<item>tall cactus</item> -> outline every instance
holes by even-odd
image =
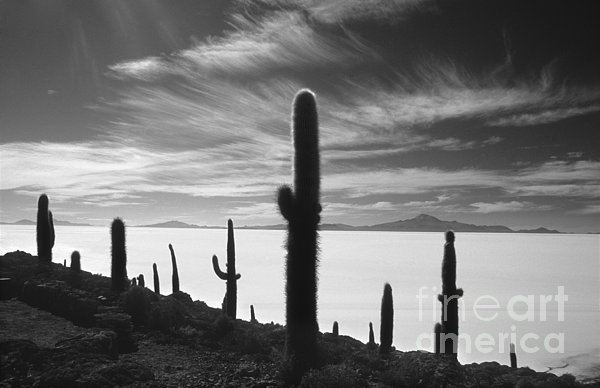
[[[179,292],[180,291],[180,287],[178,271],[175,253],[173,248],[171,244],[169,244],[169,248],[171,256],[172,264],[172,293],[174,294]]]
[[[225,310],[227,315],[232,319],[236,319],[237,301],[237,281],[241,276],[240,274],[236,274],[235,261],[235,246],[233,224],[232,220],[230,218],[228,222],[227,257],[226,272],[220,270],[217,256],[213,255],[212,259],[214,272],[221,279],[226,281]]]
[[[114,218],[111,229],[112,253],[111,278],[111,289],[116,292],[121,292],[125,290],[129,282],[127,275],[126,264],[127,264],[125,238],[125,226],[123,222],[120,218]]]
[[[73,251],[71,257],[71,262],[70,266],[71,270],[78,272],[81,271],[81,267],[80,254],[78,251]]]
[[[385,283],[381,306],[380,341],[380,353],[385,356],[390,352],[393,340],[393,327],[394,315],[393,304],[392,289],[389,283]]]
[[[445,235],[444,255],[442,265],[442,294],[438,294],[438,299],[442,304],[442,316],[441,331],[443,340],[441,344],[441,353],[450,354],[456,357],[458,345],[458,300],[463,294],[463,290],[456,287],[456,257],[454,245],[455,237],[454,232],[448,230]]]
[[[293,172],[294,176],[293,190],[287,185],[280,188],[278,192],[278,204],[281,214],[288,221],[286,275],[286,356],[291,368],[291,379],[299,379],[305,371],[318,364],[318,352],[317,335],[318,331],[317,314],[317,274],[318,254],[317,233],[321,210],[320,199],[320,162],[318,138],[318,116],[315,96],[310,90],[301,90],[295,97],[293,104],[292,125],[292,134],[294,150]]]
[[[158,272],[156,263],[153,263],[153,274],[154,288],[154,292],[158,295],[160,295],[160,289],[159,274]]]
[[[39,198],[38,203],[38,207],[36,231],[36,235],[38,258],[40,262],[52,262],[52,251],[55,241],[55,234],[53,222],[53,216],[51,211],[49,211],[49,201],[46,194],[42,194]]]

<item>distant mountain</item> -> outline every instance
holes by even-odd
[[[557,230],[549,229],[542,227],[538,227],[540,228],[532,229],[527,230],[529,229],[518,230],[517,232],[520,233],[531,233],[548,234],[552,234],[561,233],[561,232]]]
[[[168,221],[166,222],[159,223],[147,225],[140,225],[137,227],[144,227],[165,228],[192,228],[196,229],[203,228],[199,226],[194,224],[188,224],[183,222],[177,221]]]
[[[506,226],[498,225],[494,225],[490,226],[486,225],[482,226],[471,224],[462,223],[457,221],[444,221],[430,215],[422,214],[416,217],[411,219],[379,224],[369,226],[364,230],[383,231],[410,231],[433,232],[452,230],[456,232],[489,232],[493,233],[508,232],[515,232]]]
[[[89,224],[83,223],[73,223],[73,222],[57,220],[56,219],[53,221],[54,225],[61,226],[94,226]],[[11,225],[36,225],[36,222],[30,220],[24,219],[11,223],[9,222],[0,222],[0,224]]]

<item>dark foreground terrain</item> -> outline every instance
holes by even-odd
[[[110,279],[83,271],[77,273],[59,264],[39,265],[37,257],[19,251],[0,256],[0,387],[269,387],[284,386],[281,374],[286,329],[280,325],[228,319],[219,309],[212,308],[182,292],[167,296],[157,295],[148,288],[136,286],[120,295],[110,292]],[[420,351],[394,351],[388,359],[380,359],[377,346],[364,344],[350,337],[325,333],[321,335],[323,367],[306,375],[300,385],[305,387],[600,387],[600,382],[585,384],[568,375],[558,377],[554,374],[536,372],[528,368],[515,369],[493,362],[463,365],[448,357]]]

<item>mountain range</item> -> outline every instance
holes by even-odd
[[[556,230],[552,230],[545,228],[514,230],[505,226],[499,225],[478,225],[463,223],[456,221],[445,221],[429,215],[422,214],[411,219],[397,221],[365,226],[355,226],[344,224],[322,224],[319,230],[356,231],[392,231],[427,232],[440,232],[451,230],[458,232],[476,232],[499,233],[562,233]],[[205,226],[200,226],[177,221],[166,222],[148,225],[142,225],[139,227],[172,228],[217,228],[222,229],[225,227]],[[236,229],[266,230],[283,230],[288,227],[284,224],[277,224],[273,225],[245,226],[237,226]]]
[[[67,221],[63,221],[54,219],[52,224],[59,226],[94,226],[89,224],[83,223],[75,223]],[[24,219],[14,222],[0,222],[0,224],[9,225],[36,225],[36,221],[26,220],[28,219]]]

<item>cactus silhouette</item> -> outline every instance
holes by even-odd
[[[66,259],[64,259],[63,264],[64,267],[68,266],[66,264]]]
[[[231,218],[228,222],[227,256],[226,273],[220,270],[217,256],[213,255],[212,259],[214,272],[221,279],[226,281],[226,293],[224,303],[224,310],[229,317],[236,320],[237,300],[237,281],[241,276],[240,274],[236,274],[235,261],[235,246],[233,224]]]
[[[333,336],[337,338],[339,335],[339,326],[337,321],[334,321],[332,331]]]
[[[138,285],[141,287],[145,287],[145,281],[143,273],[142,275],[141,273],[138,277]]]
[[[458,338],[458,300],[463,294],[463,289],[456,289],[456,257],[454,245],[455,237],[454,232],[448,230],[445,235],[444,255],[442,265],[442,294],[438,294],[438,299],[442,304],[442,316],[441,330],[442,334],[441,347],[440,352],[457,356]]]
[[[126,268],[127,260],[126,255],[125,232],[125,226],[123,222],[120,218],[114,218],[111,229],[112,253],[111,278],[111,289],[116,292],[120,292],[124,291],[129,283]]]
[[[254,306],[252,305],[250,305],[250,309],[251,319],[250,321],[253,323],[258,323],[257,319],[256,321]]]
[[[171,244],[169,244],[169,248],[171,256],[172,264],[172,293],[174,294],[180,291],[180,287],[178,271],[175,253],[173,248]]]
[[[135,286],[139,285],[137,283],[137,278],[135,277],[131,279],[131,286]]]
[[[77,251],[73,251],[71,255],[71,262],[70,266],[71,270],[78,272],[81,271],[80,253]]]
[[[49,211],[49,201],[46,194],[42,194],[38,200],[38,208],[36,230],[36,235],[38,258],[40,262],[52,262],[52,251],[55,241],[55,234],[53,222],[53,216],[51,211]]]
[[[390,352],[393,340],[393,325],[394,315],[393,304],[392,289],[389,283],[385,283],[381,306],[380,347],[380,352],[382,355],[386,355]]]
[[[154,288],[154,292],[159,295],[160,295],[160,287],[159,276],[156,263],[153,263],[153,274]]]
[[[440,352],[440,343],[441,339],[442,327],[440,323],[436,323],[434,327],[434,352],[437,354],[441,353]]]
[[[517,359],[516,354],[515,347],[514,343],[510,343],[510,358],[511,368],[517,369]]]
[[[310,90],[301,90],[295,97],[293,105],[292,126],[292,135],[294,150],[293,172],[294,178],[293,192],[289,186],[282,186],[278,192],[278,204],[281,214],[288,221],[286,272],[286,355],[290,369],[290,380],[298,380],[306,371],[319,363],[318,356],[319,351],[317,341],[318,326],[317,319],[317,274],[318,254],[317,233],[321,210],[320,199],[320,169],[318,135],[318,119],[315,95]]]
[[[368,344],[375,344],[375,339],[374,335],[373,326],[372,322],[369,322],[369,340]]]

